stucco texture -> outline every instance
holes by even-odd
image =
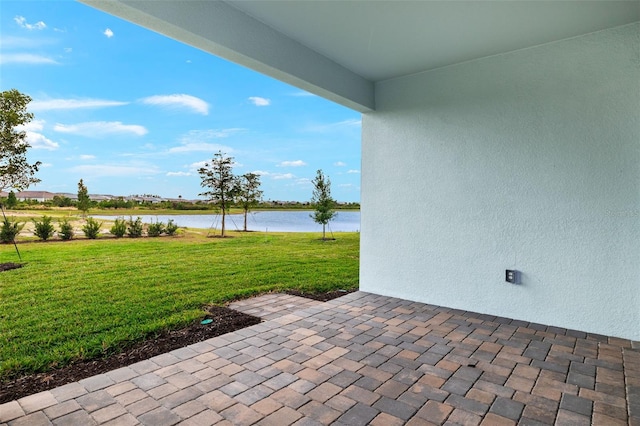
[[[363,116],[361,290],[461,309],[602,334],[640,340],[640,23],[638,23],[376,84],[376,111]],[[505,283],[505,269],[516,269],[522,272],[521,285]]]

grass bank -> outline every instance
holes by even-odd
[[[203,307],[262,292],[289,289],[308,291],[322,291],[357,288],[358,282],[359,233],[339,233],[336,241],[321,242],[317,234],[288,233],[284,234],[232,233],[233,238],[207,238],[197,235],[158,238],[93,240],[45,243],[21,243],[20,248],[25,267],[0,273],[0,381],[25,374],[42,371],[77,360],[103,356],[121,349],[134,342],[164,330],[182,327],[203,315]],[[0,245],[0,263],[18,261],[12,245]]]

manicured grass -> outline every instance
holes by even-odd
[[[18,244],[25,267],[0,273],[0,381],[66,364],[73,360],[97,357],[119,350],[132,342],[166,329],[178,328],[203,316],[203,306],[272,290],[295,289],[306,291],[322,291],[358,288],[359,233],[338,233],[336,241],[321,242],[318,234],[298,234],[232,233],[233,238],[206,238],[200,235],[136,239],[73,240],[68,242],[30,243]],[[0,263],[18,261],[13,245],[0,245]]]

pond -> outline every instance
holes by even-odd
[[[314,222],[310,215],[313,211],[256,211],[248,213],[247,222],[247,230],[267,232],[322,232],[322,226]],[[139,216],[145,224],[160,221],[166,224],[171,218],[179,227],[186,227],[208,229],[220,229],[221,214],[204,214],[202,215],[134,215],[134,219]],[[360,228],[360,211],[339,211],[327,228],[327,232],[358,232]],[[226,229],[231,230],[243,230],[243,214],[238,214],[226,215]],[[116,216],[95,215],[94,218],[113,220]]]

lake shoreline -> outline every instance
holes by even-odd
[[[311,217],[313,210],[257,210],[249,212],[247,219],[247,231],[262,232],[322,232],[322,225],[315,223]],[[93,214],[89,216],[99,220],[114,220],[119,217],[127,219],[140,217],[143,223],[167,222],[171,220],[180,227],[214,230],[219,230],[222,216],[220,213],[195,214],[162,214],[158,212],[153,214],[113,215]],[[326,232],[360,232],[360,211],[348,210],[340,210],[336,216],[327,226]],[[225,215],[225,229],[232,231],[242,231],[244,226],[244,214],[233,213]]]

